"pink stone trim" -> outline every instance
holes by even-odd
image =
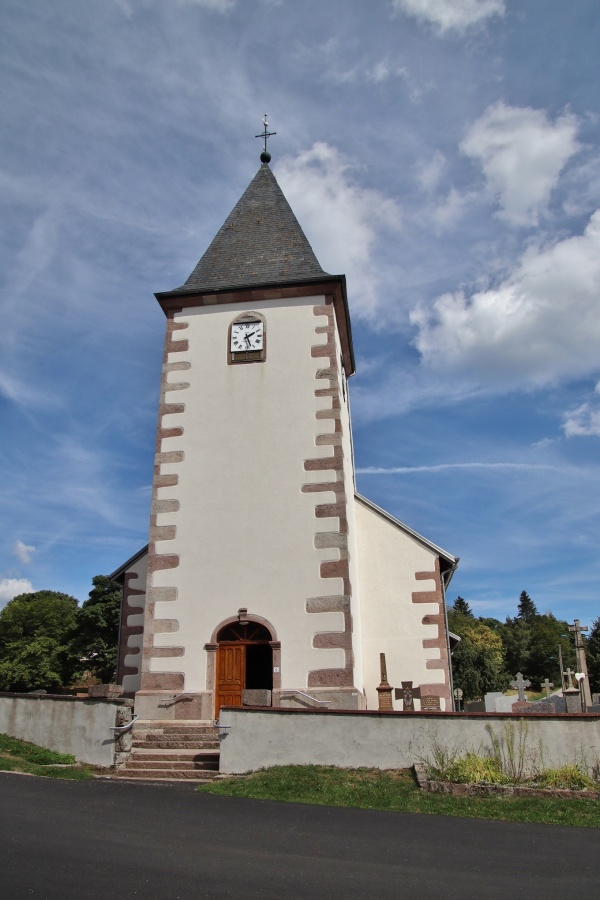
[[[338,530],[315,533],[315,548],[338,549],[339,559],[319,562],[319,574],[322,579],[342,579],[343,595],[308,599],[305,606],[308,613],[338,611],[344,614],[344,631],[317,633],[313,639],[313,647],[322,649],[333,648],[344,650],[345,662],[343,668],[314,670],[308,673],[308,687],[352,687],[353,682],[352,621],[350,611],[351,586],[350,582],[347,537],[348,529],[347,500],[344,481],[344,456],[342,446],[342,431],[340,389],[340,372],[335,340],[335,317],[332,303],[329,297],[325,304],[313,308],[314,315],[320,318],[325,317],[328,323],[315,326],[315,335],[327,335],[326,343],[317,343],[311,349],[312,358],[326,358],[329,366],[317,370],[316,377],[319,383],[328,382],[327,386],[321,385],[313,391],[316,398],[331,398],[331,406],[316,412],[316,421],[333,420],[333,432],[316,435],[315,446],[320,447],[331,447],[331,454],[304,460],[304,472],[331,471],[332,481],[324,483],[307,482],[300,489],[305,493],[322,493],[333,492],[336,496],[336,503],[315,503],[315,519],[338,519]]]
[[[175,540],[177,533],[177,524],[157,525],[157,516],[164,513],[175,514],[180,510],[180,502],[174,498],[158,498],[158,490],[178,485],[179,477],[176,473],[163,473],[162,465],[175,465],[184,462],[184,453],[180,450],[162,451],[162,439],[183,436],[184,430],[182,426],[165,427],[164,417],[171,414],[185,412],[185,402],[172,402],[166,395],[187,390],[190,382],[182,380],[174,382],[169,381],[169,374],[173,372],[183,372],[191,368],[191,362],[178,359],[178,354],[189,350],[189,341],[185,339],[175,339],[175,332],[182,331],[188,328],[188,323],[175,321],[175,316],[180,310],[173,309],[168,312],[163,358],[163,364],[156,440],[148,557],[148,583],[142,658],[142,690],[183,690],[183,673],[154,673],[150,671],[152,658],[183,657],[185,650],[181,647],[155,647],[154,634],[178,631],[179,625],[177,620],[154,620],[155,602],[176,601],[177,592],[175,587],[153,587],[154,572],[174,569],[179,566],[179,556],[174,553],[157,553],[156,543]]]
[[[421,696],[429,696],[442,698],[451,704],[448,646],[444,605],[444,596],[440,568],[440,560],[436,557],[434,571],[430,572],[415,572],[415,580],[433,580],[436,589],[425,591],[416,591],[412,593],[412,603],[436,604],[438,608],[437,613],[424,615],[422,619],[422,625],[437,625],[439,635],[435,638],[423,638],[422,643],[423,649],[439,649],[439,659],[430,659],[426,661],[426,669],[442,671],[443,683],[429,683],[420,685]]]
[[[130,636],[143,634],[143,625],[129,626],[128,621],[130,615],[140,615],[142,611],[140,607],[130,605],[130,598],[144,596],[145,590],[133,587],[131,583],[139,578],[135,572],[127,572],[124,578],[120,625],[117,673],[117,683],[122,684],[123,677],[127,675],[138,675],[140,670],[141,655],[137,666],[125,665],[125,657],[139,655],[141,650],[137,647],[128,647],[128,640]]]

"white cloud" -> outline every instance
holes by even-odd
[[[33,593],[34,589],[30,581],[26,579],[6,578],[0,579],[0,606],[4,606],[16,596],[25,593]]]
[[[600,437],[600,398],[594,398],[592,401],[585,402],[578,407],[566,413],[563,422],[563,430],[566,437],[581,436],[595,436]],[[595,390],[596,394],[600,394],[600,382],[597,383]]]
[[[437,150],[429,160],[420,162],[416,165],[416,171],[417,179],[424,191],[433,191],[439,184],[447,166],[447,161],[443,153]]]
[[[23,564],[28,564],[31,562],[33,554],[35,553],[37,548],[33,545],[28,545],[17,539],[13,549],[13,555],[17,557]]]
[[[373,467],[357,468],[355,473],[365,475],[383,475],[398,474],[405,475],[424,473],[436,473],[451,470],[465,470],[469,471],[476,470],[504,472],[502,471],[564,471],[565,467],[551,465],[504,462],[467,462],[465,463],[452,463],[424,466],[382,467]]]
[[[514,107],[498,102],[488,107],[480,118],[472,125],[460,146],[466,155],[480,162],[487,181],[488,190],[500,204],[499,217],[511,224],[519,226],[531,226],[537,224],[558,181],[561,171],[570,157],[580,149],[576,137],[578,122],[576,117],[566,113],[552,124],[543,110]]]
[[[235,7],[236,0],[176,0],[181,5],[199,6],[217,12],[226,13]]]
[[[293,158],[284,158],[277,166],[276,173],[286,197],[302,225],[323,268],[333,274],[345,272],[348,277],[349,288],[354,298],[353,311],[365,317],[370,316],[376,308],[378,279],[372,257],[379,230],[400,227],[400,211],[395,201],[372,189],[363,188],[354,183],[351,176],[352,163],[334,147],[320,142]]]
[[[462,32],[494,15],[503,15],[505,11],[504,0],[392,0],[394,7],[410,16],[434,25],[442,34],[451,30]]]
[[[366,74],[367,80],[377,84],[383,82],[393,77],[401,77],[407,79],[409,75],[408,70],[403,66],[395,62],[388,57],[386,57],[367,70]]]
[[[497,287],[468,296],[461,291],[440,296],[429,310],[421,306],[411,311],[411,321],[418,329],[415,345],[421,354],[423,363],[430,368],[467,374],[482,383],[493,383],[495,387],[527,387],[555,383],[561,379],[590,375],[599,370],[600,322],[600,209],[593,214],[584,234],[565,239],[545,248],[533,247],[525,252],[512,275]]]

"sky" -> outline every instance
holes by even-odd
[[[479,616],[514,616],[521,590],[528,591],[540,611],[589,624],[599,615],[600,475],[600,6],[597,0],[200,0],[0,0],[0,203],[0,461],[0,607],[18,593],[46,588],[86,599],[93,575],[110,573],[146,543],[165,318],[152,294],[182,285],[258,169],[263,113],[269,114],[271,166],[325,271],[346,275],[358,369],[350,384],[358,491],[461,560],[447,597],[463,596]]]

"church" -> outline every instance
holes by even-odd
[[[445,592],[458,560],[356,492],[348,386],[355,367],[345,276],[324,272],[272,172],[266,142],[259,170],[183,286],[154,295],[165,314],[166,325],[148,544],[110,576],[123,588],[117,678],[127,693],[135,696],[135,712],[143,719],[218,719],[220,707],[244,705],[330,709],[377,709],[383,652],[390,684],[413,683],[416,707],[453,709]]]

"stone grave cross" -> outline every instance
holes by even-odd
[[[526,702],[525,689],[531,685],[531,683],[528,679],[524,679],[522,673],[518,672],[515,679],[509,683],[511,687],[518,690],[518,694],[519,702]]]
[[[575,673],[569,668],[563,673],[566,678],[567,682],[567,688],[569,689],[573,687],[573,677]]]
[[[395,699],[403,701],[403,712],[414,712],[414,698],[420,699],[420,687],[413,687],[413,681],[401,681],[402,687],[401,689],[397,688],[395,690]]]
[[[554,686],[554,684],[548,680],[547,676],[542,685],[545,691],[547,697],[551,696],[550,695],[550,691]]]

